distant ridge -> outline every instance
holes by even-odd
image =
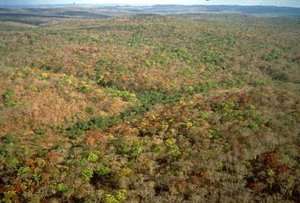
[[[62,8],[66,7],[87,8],[99,9],[116,10],[130,10],[131,13],[158,14],[164,15],[165,14],[173,14],[196,13],[204,13],[202,12],[210,13],[208,12],[217,13],[238,13],[258,15],[268,14],[277,15],[300,16],[300,8],[294,7],[288,7],[266,6],[250,6],[228,5],[160,5],[144,6],[123,5],[101,4],[102,5],[82,4],[75,4],[77,5],[69,4],[56,4],[48,5],[50,4],[33,5],[28,4],[24,5],[0,5],[1,10],[5,9],[26,8]]]
[[[228,5],[193,5],[189,6],[185,5],[155,5],[150,8],[158,12],[159,11],[163,12],[170,11],[184,11],[189,10],[187,11],[208,12],[230,12],[250,14],[268,14],[299,15],[300,17],[300,8],[292,7],[288,7],[266,6],[250,6]]]
[[[291,12],[300,15],[300,8],[294,7],[288,7],[268,6],[262,6],[258,5],[250,6],[228,5],[189,5],[191,6],[185,5],[155,5],[151,7],[157,9],[190,9],[208,11],[214,12],[231,11],[235,12],[238,11],[246,13],[289,13]]]

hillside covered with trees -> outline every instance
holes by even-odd
[[[135,202],[300,202],[300,159],[299,155],[300,133],[300,19],[296,17],[281,17],[255,16],[240,14],[208,13],[181,15],[131,14],[128,9],[122,16],[110,11],[97,12],[86,9],[60,10],[43,9],[35,16],[27,10],[17,11],[2,9],[0,13],[0,202],[99,202],[110,203]],[[20,15],[8,15],[15,12]]]

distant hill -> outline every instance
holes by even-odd
[[[142,6],[120,5],[75,5],[77,6],[69,5],[61,5],[25,5],[19,6],[17,5],[11,6],[12,5],[0,6],[0,16],[14,16],[16,11],[22,15],[38,17],[75,17],[98,18],[123,15],[179,15],[183,16],[196,15],[204,13],[234,13],[254,15],[290,16],[300,16],[300,8],[268,6],[246,6],[224,5],[164,5]]]
[[[265,6],[247,6],[225,5],[195,5],[191,6],[175,5],[156,5],[151,7],[151,10],[159,12],[170,11],[181,11],[186,10],[208,12],[237,12],[249,14],[269,14],[267,13],[276,14],[296,15],[300,15],[300,8],[287,7]]]

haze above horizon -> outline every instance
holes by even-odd
[[[117,4],[144,5],[167,4],[172,4],[193,5],[197,4],[201,5],[264,5],[279,6],[296,7],[300,7],[300,0],[241,0],[185,0],[153,0],[149,1],[143,0],[128,0],[124,1],[118,0],[0,0],[0,5],[30,5],[47,4],[51,5],[52,4],[73,4],[74,2],[77,4]]]

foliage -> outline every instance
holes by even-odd
[[[267,61],[273,61],[277,59],[278,59],[278,50],[272,50],[271,53],[266,53],[261,56],[261,59]]]
[[[126,91],[122,91],[115,89],[111,88],[107,88],[108,94],[112,97],[121,97],[123,100],[128,101],[136,101],[136,95],[134,93],[130,93]]]
[[[14,94],[15,91],[12,89],[10,89],[6,91],[2,96],[3,101],[5,106],[8,107],[12,107],[16,105],[16,103],[12,98]]]
[[[82,172],[82,176],[85,181],[88,182],[89,182],[92,177],[94,172],[93,171],[92,169],[84,169]]]
[[[88,161],[92,162],[96,162],[99,158],[99,157],[96,153],[92,152],[90,152],[88,156]]]
[[[116,13],[109,8],[68,8],[40,10],[35,8],[33,12],[43,12],[43,16],[11,17],[15,23],[5,21],[3,16],[12,11],[0,11],[0,62],[0,96],[0,202],[105,202],[110,203],[133,202],[221,202],[296,202],[299,195],[299,82],[300,70],[297,58],[299,54],[299,18],[275,17],[228,14],[187,13],[180,9],[180,15],[145,15],[129,16],[134,12],[122,7]],[[98,19],[101,12],[113,13],[114,18]],[[50,16],[57,11],[61,13],[54,18],[46,17],[45,12]],[[31,13],[31,9],[24,9],[22,13]],[[64,12],[72,11],[75,18]]]

